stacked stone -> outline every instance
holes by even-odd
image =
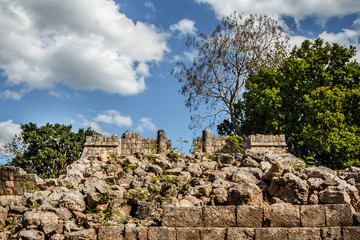
[[[91,156],[96,157],[103,154],[107,154],[109,152],[115,153],[119,153],[120,139],[118,136],[114,135],[110,137],[104,136],[98,133],[94,132],[92,136],[88,136],[86,137],[86,141],[84,145],[84,149],[81,157],[84,158]]]
[[[25,191],[26,192],[32,191],[31,190],[31,188],[35,186],[37,178],[38,177],[34,174],[26,174],[26,173],[23,169],[16,167],[7,166],[5,167],[1,167],[0,170],[0,195],[23,195]]]

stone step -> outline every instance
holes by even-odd
[[[349,204],[301,205],[277,204],[265,206],[248,206],[244,205],[234,206],[213,206],[195,207],[169,206],[164,208],[163,213],[162,226],[171,227],[219,227],[223,228],[232,227],[245,227],[250,228],[273,227],[323,227],[346,226],[353,226],[353,215]]]
[[[240,228],[236,227],[224,228],[198,227],[133,227],[111,226],[104,226],[99,228],[97,239],[108,240],[120,239],[131,240],[199,240],[280,240],[322,240],[339,239],[350,240],[360,239],[360,227],[356,226],[332,227],[302,227],[280,228],[266,227],[268,228]]]

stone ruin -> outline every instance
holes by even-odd
[[[158,138],[143,138],[138,134],[126,133],[120,138],[116,136],[107,137],[97,134],[88,138],[81,158],[67,167],[67,172],[56,179],[42,179],[19,168],[6,166],[0,168],[0,239],[53,240],[95,240],[120,239],[155,240],[159,239],[174,240],[200,239],[223,240],[246,239],[252,240],[305,239],[360,239],[360,201],[359,197],[360,181],[360,169],[354,167],[341,171],[336,171],[323,167],[306,166],[304,162],[286,152],[285,136],[268,136],[256,135],[245,138],[244,142],[245,152],[228,152],[229,143],[226,137],[212,137],[210,131],[204,131],[203,136],[196,141],[202,143],[194,154],[186,155],[171,150],[171,142],[165,138],[165,131],[158,131]],[[221,153],[225,149],[228,153]]]

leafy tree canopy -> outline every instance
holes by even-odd
[[[21,127],[22,131],[20,136],[16,136],[5,145],[5,151],[16,156],[7,163],[13,166],[20,167],[29,172],[34,173],[41,177],[56,177],[65,172],[67,166],[79,158],[82,152],[86,137],[92,134],[92,130],[89,127],[87,130],[79,129],[78,133],[73,132],[71,125],[67,126],[58,124],[53,125],[48,123],[44,126],[40,127],[33,123],[26,124],[22,124]]]
[[[241,125],[242,130],[247,134],[278,134],[285,133],[289,150],[300,157],[313,157],[317,163],[333,168],[342,168],[353,165],[360,167],[360,67],[358,62],[352,60],[356,53],[355,47],[346,48],[337,44],[324,43],[322,39],[318,39],[313,42],[307,40],[302,43],[301,47],[296,47],[292,50],[291,54],[283,66],[279,68],[269,68],[251,75],[246,84],[247,90],[242,101],[237,103],[237,120]],[[217,127],[220,134],[230,134],[234,131],[229,120],[226,120]]]

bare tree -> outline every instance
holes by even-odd
[[[205,104],[210,113],[204,116],[196,115],[192,115],[192,123],[189,128],[193,129],[199,126],[203,119],[211,118],[209,126],[214,126],[217,116],[222,113],[229,114],[233,127],[238,135],[241,135],[241,128],[236,120],[235,111],[235,105],[242,97],[242,89],[250,73],[259,71],[260,69],[279,66],[285,57],[288,45],[288,37],[282,35],[282,29],[275,20],[263,15],[251,15],[245,18],[235,12],[231,15],[223,19],[221,24],[217,26],[214,32],[209,36],[202,34],[187,40],[187,47],[197,49],[197,54],[192,63],[188,68],[184,62],[178,62],[177,67],[173,69],[172,74],[183,84],[179,92],[186,97],[186,106],[191,110],[197,110],[201,104]]]

